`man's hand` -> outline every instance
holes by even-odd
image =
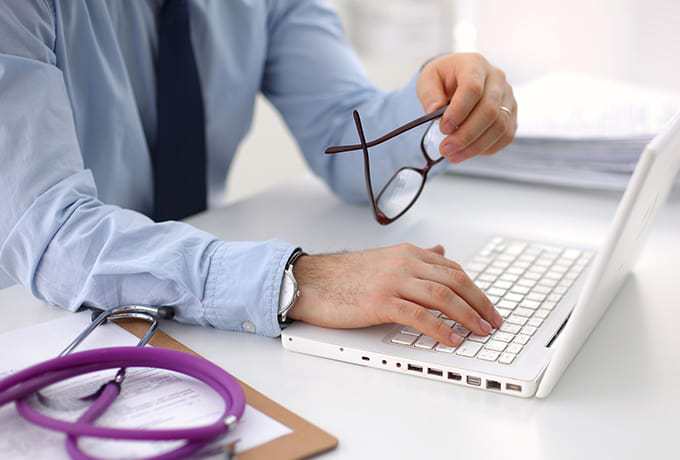
[[[474,156],[493,154],[511,143],[517,128],[517,106],[511,86],[507,82],[503,71],[491,65],[485,58],[478,54],[451,54],[434,59],[424,67],[417,83],[417,94],[426,112],[432,112],[450,102],[440,122],[441,133],[448,135],[440,145],[440,153],[451,162],[458,163]],[[508,109],[511,113],[504,112],[501,107]]]
[[[296,305],[289,313],[290,318],[321,326],[336,328],[356,328],[388,323],[397,323],[410,326],[442,343],[453,346],[459,345],[463,339],[457,335],[440,319],[435,318],[427,309],[439,310],[448,317],[457,321],[476,334],[487,335],[502,324],[502,319],[484,293],[474,285],[458,264],[444,257],[444,249],[440,245],[430,249],[421,249],[408,243],[395,246],[364,251],[325,255],[301,256],[294,266],[294,274],[300,286],[301,295]]]

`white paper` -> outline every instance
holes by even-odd
[[[496,155],[476,157],[462,163],[450,166],[449,171],[460,174],[576,187],[615,190],[624,189],[645,146],[680,108],[680,93],[656,90],[626,83],[596,78],[581,74],[559,73],[546,75],[517,88],[516,93],[518,104],[518,128],[514,142]]]
[[[104,426],[162,428],[197,426],[215,421],[223,409],[223,401],[210,388],[200,382],[177,373],[153,369],[130,369],[121,394],[106,414],[97,423]],[[45,323],[0,334],[0,377],[55,356],[88,325],[90,314],[81,313]],[[68,459],[62,434],[36,427],[20,418],[13,404],[0,408],[0,452],[3,459]],[[238,439],[237,453],[292,432],[289,428],[248,405],[236,430],[225,438],[225,444]],[[107,458],[126,458],[152,455],[179,446],[178,442],[151,443],[108,441],[82,438],[80,446],[90,454]],[[42,393],[56,401],[69,401],[71,397],[87,395],[97,389],[101,383],[114,374],[114,370],[82,376],[54,386]],[[137,338],[121,328],[111,324],[99,327],[78,350],[111,346],[136,345]],[[67,420],[76,418],[82,411],[46,408],[35,399],[31,403],[38,405],[41,411]]]

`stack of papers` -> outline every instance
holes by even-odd
[[[515,89],[518,103],[518,129],[515,141],[500,153],[490,157],[478,157],[449,168],[453,173],[599,189],[623,190],[645,146],[680,109],[680,93],[660,91],[620,82],[595,78],[579,74],[551,74]]]

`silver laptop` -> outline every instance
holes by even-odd
[[[664,203],[680,167],[680,113],[645,149],[618,207],[614,220],[604,244],[596,250],[582,247],[568,247],[548,241],[531,241],[500,235],[492,237],[478,246],[478,253],[463,265],[477,285],[484,290],[504,318],[504,324],[487,337],[477,336],[435,310],[432,314],[442,317],[465,341],[456,348],[445,346],[411,328],[391,325],[354,330],[332,330],[295,322],[282,333],[282,342],[285,349],[361,365],[522,397],[547,397],[619,290],[637,258],[660,206]]]

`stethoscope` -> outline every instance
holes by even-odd
[[[174,317],[174,309],[170,307],[154,307],[133,305],[118,307],[106,310],[93,309],[93,319],[89,326],[55,358],[35,365],[0,380],[0,407],[10,402],[15,402],[18,413],[26,420],[38,426],[66,434],[66,450],[72,459],[83,460],[96,459],[79,449],[78,438],[83,436],[107,439],[139,441],[185,441],[182,445],[173,450],[148,458],[155,460],[166,460],[208,455],[223,452],[230,458],[232,452],[222,446],[216,446],[228,432],[232,430],[243,415],[246,398],[238,381],[224,370],[204,358],[181,352],[144,346],[151,340],[161,319],[170,319]],[[174,429],[111,428],[95,425],[96,421],[109,408],[119,395],[126,376],[126,369],[131,367],[143,367],[170,370],[192,377],[204,383],[221,396],[225,405],[223,413],[214,423],[198,427]],[[36,393],[39,401],[49,406],[52,399],[40,394],[45,387],[70,378],[93,372],[118,368],[114,377],[100,386],[96,392],[76,400],[88,406],[75,422],[61,420],[47,415],[37,410],[28,403],[28,398]],[[108,320],[139,319],[149,323],[149,327],[136,346],[102,348],[72,353],[74,349],[98,327]]]

